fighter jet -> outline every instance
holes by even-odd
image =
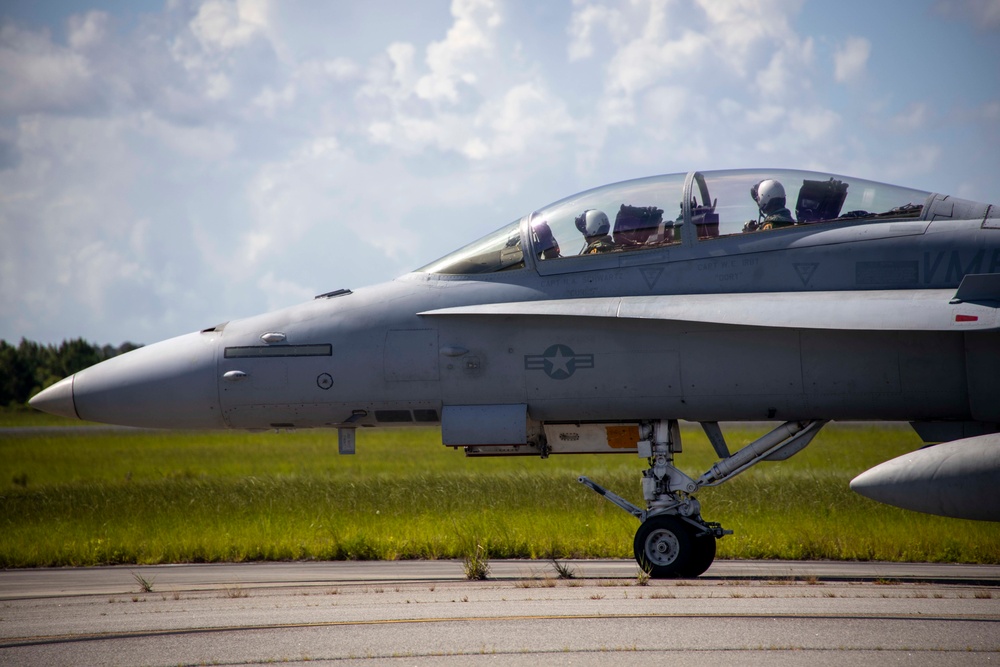
[[[787,170],[731,170],[662,175],[599,187],[544,206],[422,268],[379,286],[329,291],[302,305],[209,327],[113,358],[66,378],[30,400],[39,410],[90,421],[169,429],[337,428],[339,452],[354,453],[356,428],[439,425],[444,446],[462,448],[468,456],[548,456],[579,453],[636,454],[649,464],[640,476],[645,506],[639,507],[583,476],[578,480],[640,520],[633,544],[636,561],[654,577],[692,577],[709,568],[725,528],[702,517],[697,490],[723,483],[762,461],[782,461],[805,448],[828,420],[907,420],[927,443],[947,442],[869,471],[853,481],[857,492],[912,509],[966,518],[1000,520],[1000,375],[1000,210],[993,205],[838,175]],[[719,458],[709,470],[691,477],[674,465],[682,449],[678,420],[700,423]],[[732,453],[719,423],[744,420],[776,422],[772,431]]]

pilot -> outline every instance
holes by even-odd
[[[610,221],[604,212],[594,209],[588,209],[575,219],[576,226],[585,238],[587,244],[581,254],[594,254],[606,252],[613,250],[615,246],[613,241],[609,234],[610,228]]]
[[[765,230],[775,229],[794,225],[795,221],[786,205],[786,197],[784,188],[779,181],[772,179],[767,179],[759,182],[751,188],[751,196],[758,205],[759,217],[756,223],[752,221],[745,226],[744,231]]]
[[[552,259],[561,257],[559,244],[555,239],[550,227],[545,220],[537,222],[533,222],[531,226],[534,238],[535,249],[538,254],[539,259]]]

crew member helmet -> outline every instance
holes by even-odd
[[[532,223],[532,230],[534,235],[535,247],[540,257],[547,259],[560,257],[560,250],[559,245],[555,238],[546,220],[537,221]]]
[[[751,190],[751,196],[758,205],[760,211],[765,214],[770,214],[785,206],[786,198],[785,190],[779,181],[772,179],[766,179],[753,186]]]
[[[576,224],[581,233],[587,238],[592,238],[608,234],[610,230],[610,223],[609,219],[605,213],[596,209],[588,209],[576,218]]]

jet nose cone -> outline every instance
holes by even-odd
[[[51,414],[73,419],[80,419],[76,409],[73,390],[74,376],[70,376],[43,390],[29,400],[29,405],[38,410]]]
[[[193,333],[150,345],[107,360],[77,373],[73,378],[71,404],[81,419],[118,425],[153,428],[203,429],[224,428],[219,407],[215,359],[218,337],[200,333]]]

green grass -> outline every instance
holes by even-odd
[[[645,463],[633,455],[470,459],[441,445],[437,429],[359,431],[356,456],[337,456],[335,432],[301,431],[290,433],[192,433],[91,429],[81,431],[0,432],[0,567],[305,559],[466,558],[480,547],[493,558],[631,557],[631,539],[639,523],[575,481],[582,473],[640,505],[639,475]],[[856,473],[921,444],[908,428],[829,425],[809,448],[784,464],[763,464],[726,484],[700,492],[704,515],[737,532],[719,542],[719,558],[815,558],[1000,563],[1000,524],[944,519],[881,506],[851,492],[846,484]],[[678,465],[695,477],[710,466],[715,456],[699,428],[687,428]],[[733,450],[761,431],[726,430]],[[9,416],[8,425],[22,425]]]
[[[13,428],[47,426],[93,426],[98,425],[91,422],[71,421],[61,417],[43,413],[25,405],[10,406],[0,407],[0,428]]]

